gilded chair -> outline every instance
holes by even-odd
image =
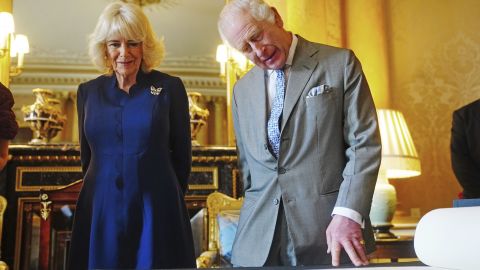
[[[0,196],[0,247],[1,245],[2,238],[3,220],[4,212],[5,212],[7,205],[7,200],[2,196]],[[8,270],[8,267],[6,263],[0,260],[0,270]],[[1,260],[1,255],[0,258]]]
[[[233,210],[238,215],[243,202],[243,198],[235,199],[219,192],[214,192],[209,195],[206,200],[207,208],[205,221],[208,223],[204,226],[207,242],[207,250],[202,253],[196,260],[197,266],[199,268],[209,268],[219,266],[221,261],[220,249],[222,244],[220,238],[220,234],[222,229],[219,225],[218,216],[227,213],[232,213]],[[231,241],[233,241],[234,234],[232,234],[228,237],[232,237]]]

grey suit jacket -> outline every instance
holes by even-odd
[[[281,143],[278,161],[272,155],[267,146],[266,124],[268,112],[263,70],[255,67],[236,83],[234,89],[232,107],[240,168],[244,185],[245,197],[233,249],[232,263],[241,266],[262,266],[265,262],[271,245],[279,207],[278,200],[283,200],[284,210],[298,265],[330,264],[332,258],[326,254],[326,229],[331,219],[331,214],[334,206],[350,208],[360,213],[365,220],[364,235],[367,251],[374,251],[374,240],[369,219],[369,212],[381,157],[381,145],[375,108],[368,85],[358,60],[352,51],[309,42],[300,37],[289,74],[281,126]],[[328,85],[315,96],[307,98],[309,90],[320,85]]]

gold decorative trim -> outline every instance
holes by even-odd
[[[218,188],[218,167],[200,167],[194,166],[196,167],[192,167],[192,172],[207,172],[212,173],[213,184],[189,184],[188,186],[189,190],[206,190],[204,189],[211,190],[217,190]]]
[[[51,207],[52,201],[50,201],[48,196],[46,193],[42,193],[40,197],[40,205],[41,203],[40,213],[41,217],[46,221],[48,218],[51,211]]]
[[[45,189],[54,189],[64,187],[67,185],[57,185],[47,186],[43,185],[33,186],[24,186],[22,181],[24,172],[57,172],[61,173],[66,172],[82,172],[81,167],[79,166],[67,166],[51,167],[53,166],[45,167],[34,167],[18,166],[16,169],[16,182],[15,191],[39,191],[40,188]]]
[[[237,189],[237,184],[239,173],[239,169],[232,169],[232,194],[233,198],[238,198]]]
[[[10,159],[13,161],[40,161],[38,162],[47,161],[80,161],[80,156],[65,155],[47,156],[26,155],[24,156],[14,156]],[[193,162],[237,162],[237,156],[193,156],[192,159]]]
[[[193,156],[192,159],[193,162],[236,162],[237,160],[237,156]]]
[[[206,200],[208,196],[209,195],[186,195],[185,197],[185,201],[188,202],[195,201],[199,201],[201,200],[206,201]]]
[[[46,161],[55,161],[53,162],[60,161],[80,161],[80,156],[70,155],[62,155],[50,156],[30,155],[27,155],[23,156],[13,156],[10,160],[17,161],[37,161],[41,162]]]
[[[24,204],[27,203],[32,203],[32,207],[33,206],[36,204],[40,201],[38,197],[20,197],[22,198],[18,198],[17,215],[16,230],[15,242],[14,263],[14,270],[18,270],[20,265],[20,260],[22,240],[23,217],[24,211],[23,213]],[[33,208],[32,208],[32,212],[33,212]]]

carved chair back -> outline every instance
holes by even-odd
[[[220,213],[224,211],[239,210],[243,203],[243,198],[236,199],[219,192],[213,192],[206,199],[207,209],[205,221],[206,223],[204,227],[205,230],[204,235],[206,235],[205,239],[208,239],[207,250],[203,252],[201,256],[197,260],[197,267],[202,268],[206,268],[215,267],[214,263],[218,263],[219,258],[220,238],[220,229],[217,218]]]

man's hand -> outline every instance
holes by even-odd
[[[346,217],[335,214],[326,231],[327,243],[328,246],[327,253],[331,253],[333,266],[339,266],[341,250],[343,247],[354,265],[357,266],[368,265],[368,260],[365,251],[363,238],[360,224]]]

